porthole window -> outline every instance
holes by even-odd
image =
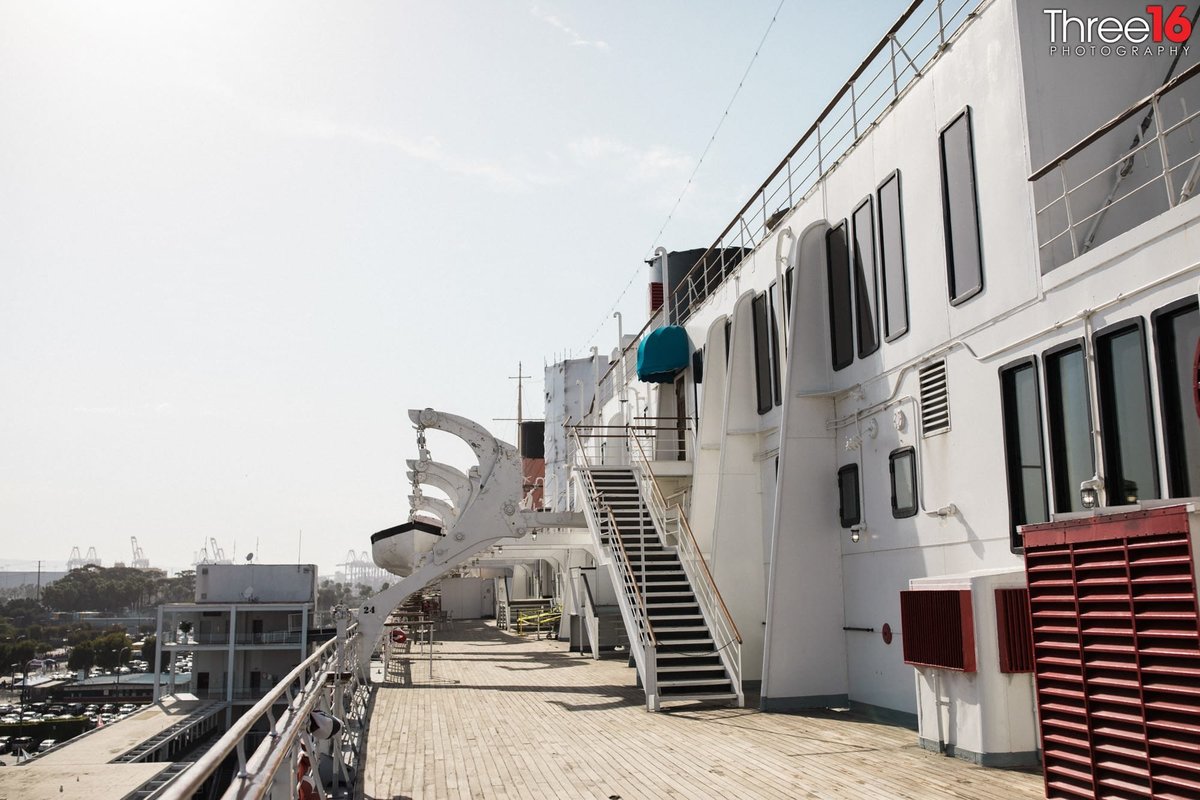
[[[893,451],[889,457],[889,467],[891,482],[891,500],[892,514],[894,518],[908,518],[916,515],[918,510],[915,450],[911,446]]]
[[[861,523],[861,509],[859,487],[859,471],[856,463],[840,468],[838,472],[839,506],[839,518],[841,527],[848,528]]]

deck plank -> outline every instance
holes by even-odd
[[[462,621],[435,644],[432,677],[424,644],[396,656],[410,662],[392,673],[405,679],[379,685],[371,718],[363,794],[365,800],[416,800],[426,798],[606,798],[674,800],[685,798],[893,800],[1017,800],[1044,796],[1040,774],[984,769],[921,750],[912,731],[833,712],[808,715],[764,714],[751,709],[675,706],[665,713],[647,714],[634,672],[620,659],[598,661],[566,651],[565,643],[517,637],[483,623]]]

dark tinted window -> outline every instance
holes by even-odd
[[[792,296],[793,286],[793,282],[795,267],[789,267],[785,272],[784,276],[785,294],[784,299],[785,315],[785,319],[790,323],[792,307],[794,301]]]
[[[830,323],[832,367],[839,370],[851,364],[854,357],[850,264],[847,234],[847,225],[844,221],[826,233]]]
[[[889,461],[891,484],[891,495],[892,515],[897,518],[904,518],[914,516],[918,510],[915,450],[910,447],[894,451],[890,454]]]
[[[727,366],[728,364],[730,355],[731,345],[732,324],[731,319],[727,317],[724,324],[725,342],[725,359]]]
[[[971,118],[967,109],[942,132],[940,139],[944,216],[949,292],[951,303],[958,303],[978,293],[983,288],[983,279]]]
[[[853,217],[853,257],[855,292],[856,325],[859,358],[877,351],[879,345],[878,290],[876,280],[874,248],[874,217],[871,198],[867,198],[855,211]]]
[[[702,347],[692,353],[692,368],[693,382],[700,385],[703,381],[704,348]]]
[[[1003,426],[1012,541],[1015,548],[1022,544],[1015,528],[1024,524],[1048,521],[1048,514],[1040,405],[1035,362],[1031,359],[1000,370]]]
[[[861,510],[859,496],[859,474],[857,465],[853,464],[840,468],[838,472],[839,507],[839,516],[841,527],[848,528],[861,522]]]
[[[766,293],[760,293],[752,300],[752,309],[755,352],[755,368],[757,395],[757,409],[759,414],[767,413],[773,406],[772,378],[771,373],[772,367],[770,355],[771,339],[769,329],[769,318]]]
[[[769,304],[769,328],[770,350],[773,396],[774,405],[778,407],[782,403],[781,380],[781,370],[778,320],[776,310],[776,284],[772,284],[767,293]]]
[[[900,187],[900,175],[897,171],[878,189],[880,271],[883,293],[884,338],[890,341],[906,333],[908,329],[908,316],[903,224]]]
[[[1096,335],[1097,376],[1100,405],[1100,415],[1105,467],[1105,489],[1108,505],[1123,505],[1160,496],[1156,463],[1155,433],[1151,407],[1143,327],[1139,319],[1104,331]]]
[[[1074,344],[1067,347],[1048,352],[1044,357],[1045,365],[1049,436],[1053,482],[1054,508],[1059,513],[1084,510],[1080,498],[1080,484],[1094,476],[1095,470],[1086,361],[1082,344]]]
[[[1200,331],[1200,312],[1194,300],[1167,307],[1154,315],[1154,320],[1164,427],[1169,497],[1193,497],[1200,492],[1200,421],[1197,404],[1195,362]]]

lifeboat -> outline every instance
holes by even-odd
[[[444,536],[444,530],[441,524],[427,519],[414,519],[397,526],[377,532],[371,536],[373,561],[380,567],[400,577],[408,576],[416,569],[422,557],[432,551],[437,542]]]

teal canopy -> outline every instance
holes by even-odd
[[[637,376],[639,380],[652,383],[671,383],[677,374],[688,366],[690,354],[690,347],[686,331],[682,327],[669,325],[657,329],[645,336],[639,344],[637,359]]]

